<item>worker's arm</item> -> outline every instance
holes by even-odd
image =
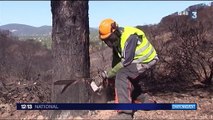
[[[108,71],[107,72],[107,78],[111,78],[115,77],[116,73],[123,67],[123,65],[120,61],[118,64],[116,64],[113,68]]]
[[[122,61],[122,63],[124,67],[130,65],[133,60],[135,55],[135,51],[138,41],[141,41],[138,36],[139,35],[133,34],[131,35],[130,35],[125,44],[123,55],[124,60],[123,58]]]
[[[109,78],[110,78],[114,77],[119,70],[123,67],[128,66],[133,60],[135,55],[135,51],[137,44],[139,40],[138,36],[134,34],[132,35],[130,35],[125,44],[125,46],[122,60],[120,61],[122,62],[117,63],[112,69],[107,72],[108,79]]]

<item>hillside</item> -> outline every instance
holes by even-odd
[[[47,46],[47,48],[51,48],[51,38],[52,26],[49,26],[45,25],[40,27],[36,27],[28,25],[15,23],[13,24],[8,24],[0,26],[0,29],[4,30],[8,30],[10,31],[12,35],[17,36],[19,39],[20,40],[34,39],[34,40],[42,42],[43,45]],[[90,28],[90,40],[92,47],[93,45],[95,46],[100,44],[98,36],[98,32],[97,28]]]
[[[7,30],[8,30],[13,33],[13,35],[20,37],[29,36],[29,37],[32,36],[51,36],[52,28],[52,26],[48,26],[46,25],[38,27],[36,27],[28,25],[22,24],[14,23],[12,24],[8,24],[0,26],[0,29]],[[95,28],[90,28],[90,33],[96,35],[97,35],[96,32],[97,34],[97,29]]]
[[[51,31],[52,27],[51,26],[47,26],[35,27],[29,25],[21,24],[13,23],[15,24],[8,24],[0,26],[0,29],[8,30],[14,34],[14,35],[19,36],[46,36],[51,35]]]

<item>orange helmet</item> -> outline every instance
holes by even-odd
[[[112,33],[116,30],[117,26],[116,22],[113,20],[109,18],[104,20],[100,23],[99,28],[99,36],[101,40],[103,40],[109,37],[111,34]]]

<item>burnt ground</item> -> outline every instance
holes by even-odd
[[[151,81],[144,86],[143,87],[145,92],[150,94],[153,98],[155,100],[159,103],[197,103],[198,107],[197,111],[189,111],[177,110],[179,111],[171,110],[142,111],[137,111],[134,116],[134,119],[213,119],[213,90],[212,86],[206,86],[198,82],[193,83],[189,84],[185,84],[180,82],[176,84],[176,81]],[[11,78],[11,81],[0,82],[0,119],[49,119],[45,115],[48,111],[16,111],[16,103],[27,102],[50,102],[51,88],[51,81],[38,80],[36,81],[18,81],[14,78]],[[102,52],[92,53],[90,57],[91,61],[91,76],[97,75],[97,69],[109,69],[110,65],[111,54],[109,54],[111,49],[106,49],[102,54]],[[69,117],[67,118],[62,116],[59,118],[70,119],[107,119],[112,116],[116,114],[116,112],[112,110],[99,110],[101,111],[96,111],[84,116],[74,117]],[[102,68],[99,67],[102,66]]]

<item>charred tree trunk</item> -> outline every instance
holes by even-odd
[[[54,59],[53,63],[54,65],[54,71],[52,89],[52,102],[61,103],[85,103],[89,102],[88,84],[86,84],[86,79],[82,80],[81,78],[90,78],[89,72],[90,68],[89,49],[89,33],[88,10],[88,1],[51,1],[52,23],[53,28],[52,31],[52,47]],[[56,111],[52,114],[52,118],[57,118],[59,115],[61,119],[62,114],[66,113],[66,117],[70,115],[74,116],[83,114],[85,111]],[[59,80],[78,80],[78,82],[73,85],[72,84],[66,87],[66,85],[55,85],[54,83]]]

